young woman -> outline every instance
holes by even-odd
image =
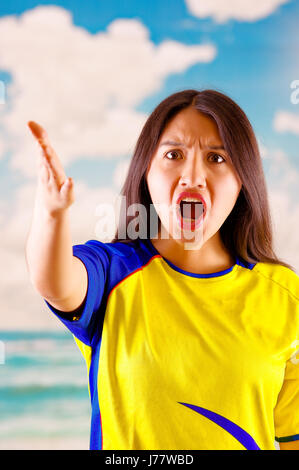
[[[72,332],[85,358],[89,374],[89,387],[92,409],[90,449],[221,449],[258,450],[275,449],[275,437],[284,449],[299,448],[299,357],[295,355],[299,345],[299,278],[290,266],[276,257],[272,245],[272,230],[264,174],[255,135],[245,114],[232,99],[214,90],[186,90],[171,95],[159,104],[149,117],[140,135],[121,194],[124,202],[115,238],[109,243],[92,240],[72,247],[67,208],[74,202],[73,181],[67,178],[44,130],[32,121],[29,126],[43,149],[33,222],[26,245],[26,257],[31,280],[51,310]],[[139,232],[145,236],[135,236],[131,229],[134,216],[129,210],[136,203],[146,208],[145,215],[139,219]],[[158,223],[154,231],[153,215],[157,215]]]

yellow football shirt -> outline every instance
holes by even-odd
[[[263,263],[249,264],[237,257],[233,266],[226,270],[210,274],[196,274],[183,271],[161,256],[149,240],[138,240],[127,243],[103,243],[96,240],[90,240],[84,244],[73,246],[73,254],[85,264],[88,275],[88,288],[80,319],[59,311],[46,302],[49,307],[72,332],[88,366],[89,388],[92,409],[90,449],[161,450],[228,450],[262,450],[275,449],[274,440],[287,441],[299,439],[299,352],[299,276],[285,266]]]

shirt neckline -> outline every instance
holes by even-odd
[[[231,267],[224,270],[212,273],[208,273],[204,274],[190,272],[182,269],[173,264],[171,261],[161,255],[158,251],[154,246],[150,239],[149,238],[144,240],[146,241],[153,254],[155,255],[159,255],[167,264],[171,268],[176,271],[187,276],[197,278],[212,278],[221,277],[226,275],[233,271],[236,266],[239,265],[244,266],[244,265],[239,259],[237,256],[234,256],[234,263]]]

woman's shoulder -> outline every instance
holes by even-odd
[[[153,251],[150,244],[146,243],[146,240],[139,240],[141,239],[133,240],[128,240],[113,242],[104,242],[99,240],[91,239],[84,243],[84,245],[75,245],[78,246],[86,246],[94,250],[99,252],[103,251],[107,253],[111,257],[115,257],[128,258],[128,257],[143,253],[148,255],[150,257],[154,255]]]
[[[125,257],[129,256],[135,252],[138,247],[136,242],[132,241],[128,243],[116,242],[104,242],[96,239],[92,239],[87,241],[84,245],[96,251],[103,251],[112,256],[116,256]]]
[[[280,287],[286,290],[299,302],[299,277],[297,273],[288,267],[281,264],[278,264],[266,262],[257,262],[252,271],[258,274],[257,275],[279,287]]]
[[[91,239],[83,244],[75,245],[73,247],[73,254],[81,257],[81,255],[100,260],[106,267],[108,269],[116,271],[118,269],[124,272],[130,273],[136,269],[140,268],[148,263],[152,257],[156,255],[155,251],[151,244],[144,240],[137,239],[137,240],[111,242],[105,242],[98,240]]]

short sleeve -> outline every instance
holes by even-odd
[[[88,275],[88,283],[86,296],[80,310],[80,315],[78,319],[73,319],[72,312],[62,312],[55,308],[45,299],[44,300],[50,309],[68,329],[72,332],[75,337],[90,347],[96,330],[102,324],[104,312],[104,307],[103,302],[105,295],[106,282],[109,268],[109,258],[101,242],[91,240],[81,245],[75,245],[72,247],[74,256],[78,257],[84,264]]]
[[[284,380],[282,388],[279,394],[276,406],[274,410],[275,438],[278,442],[288,442],[290,441],[299,440],[299,349],[287,362],[286,364]],[[299,346],[299,341],[295,341]]]

